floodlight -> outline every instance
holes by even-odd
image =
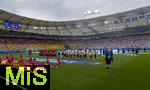
[[[87,14],[92,14],[92,11],[88,11]]]
[[[104,24],[108,24],[110,22],[108,21],[104,21]]]
[[[101,11],[97,10],[94,10],[94,13],[99,13]]]
[[[89,12],[84,12],[84,15],[87,15],[88,13]]]

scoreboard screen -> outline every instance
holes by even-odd
[[[21,25],[17,23],[14,25],[15,30],[16,29],[21,29]]]
[[[13,25],[11,21],[8,21],[6,24],[9,29],[12,29],[12,25]]]
[[[20,30],[21,30],[21,24],[17,23],[13,23],[10,21],[6,22],[5,23],[5,28],[7,29]]]

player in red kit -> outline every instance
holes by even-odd
[[[7,62],[9,65],[12,65],[12,62],[11,57],[8,57]]]
[[[22,55],[20,55],[20,57],[18,61],[18,62],[20,65],[24,65],[24,59]]]
[[[34,58],[32,64],[33,65],[37,65],[36,58]]]
[[[45,63],[45,65],[50,65],[50,62],[48,56],[47,59]]]
[[[34,58],[32,62],[32,69],[30,70],[34,70],[35,69],[37,65],[36,58]]]
[[[2,62],[2,57],[0,57],[0,65]]]
[[[9,58],[11,62],[11,64],[13,64],[14,58],[14,56],[12,54]]]
[[[29,64],[32,64],[32,57],[30,55],[29,61],[28,59]]]
[[[9,56],[7,54],[6,57],[3,59],[8,60]]]
[[[60,66],[61,62],[61,60],[59,56],[57,59],[56,69],[57,68]]]

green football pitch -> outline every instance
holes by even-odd
[[[112,64],[112,68],[113,67],[111,72],[106,70],[106,68],[103,56],[99,56],[98,59],[87,59],[84,61],[93,61],[102,62],[102,64],[96,65],[90,65],[72,64],[68,64],[62,63],[62,66],[59,68],[53,68],[51,69],[50,78],[50,86],[51,90],[149,90],[150,86],[149,84],[150,82],[150,53],[148,52],[147,51],[144,55],[143,51],[142,53],[136,56],[124,55],[114,55],[114,60]],[[33,54],[33,56],[38,57],[38,55],[37,54]],[[19,56],[15,54],[16,59]],[[73,58],[77,60],[79,59]],[[65,58],[63,59],[68,59],[66,58]]]
[[[150,87],[149,82],[150,84],[150,55],[143,54],[141,55],[135,56],[119,55],[115,55],[114,57],[114,61],[112,64],[113,68],[111,72],[107,71],[106,68],[103,58],[102,56],[100,59],[94,60],[97,61],[103,62],[102,64],[94,66],[92,65],[87,65],[67,64],[63,64],[61,68],[52,69],[51,72],[51,85],[50,83],[51,90],[148,90]]]

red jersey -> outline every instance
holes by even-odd
[[[13,58],[12,57],[8,57],[7,62],[8,64],[12,64],[13,60]]]
[[[5,60],[8,60],[9,57],[7,56],[6,55]]]
[[[32,57],[30,57],[28,61],[31,62],[32,62]]]
[[[2,62],[2,58],[0,56],[0,64]]]
[[[47,58],[46,63],[47,64],[48,64],[49,66],[50,62]]]
[[[61,61],[58,57],[56,66],[60,66],[61,62]]]
[[[59,59],[57,59],[57,63],[61,63],[61,60]]]
[[[19,60],[19,62],[24,62],[24,58],[21,56]]]
[[[32,65],[37,65],[36,59],[35,57],[32,63]]]
[[[14,58],[14,56],[11,56],[10,59],[13,64]]]
[[[37,65],[37,63],[35,61],[31,64],[33,65]]]

